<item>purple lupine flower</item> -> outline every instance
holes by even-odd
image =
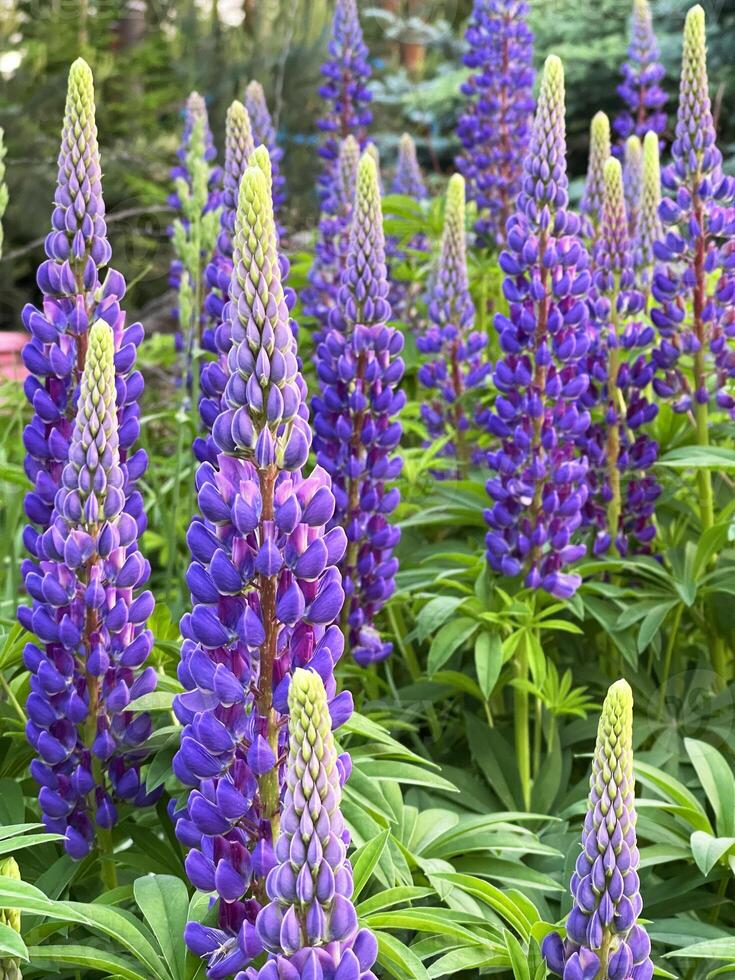
[[[660,214],[666,232],[654,246],[654,254],[661,264],[653,276],[652,294],[657,304],[650,315],[662,338],[654,356],[658,370],[653,386],[660,397],[674,397],[673,410],[694,413],[697,443],[707,446],[710,408],[717,407],[735,416],[735,400],[726,387],[735,374],[735,353],[731,342],[735,334],[735,180],[722,173],[722,156],[718,148],[708,88],[704,10],[698,5],[689,10],[686,20],[679,106],[675,139],[671,148],[673,161],[662,173],[663,188],[671,194],[661,203]],[[705,469],[699,469],[700,505],[703,530],[713,523],[711,473]]]
[[[272,170],[273,201],[277,222],[281,214],[286,198],[286,181],[280,166],[283,156],[283,149],[278,145],[276,130],[267,103],[262,85],[257,80],[251,80],[245,90],[245,106],[249,114],[255,146],[264,145],[268,151]],[[279,227],[279,233],[283,235],[283,229]]]
[[[143,388],[143,376],[135,368],[136,350],[143,337],[143,328],[138,322],[127,327],[120,303],[125,293],[125,280],[116,270],[108,269],[103,281],[100,274],[112,255],[105,226],[92,73],[85,61],[79,59],[71,66],[58,165],[58,175],[51,231],[45,241],[46,260],[39,267],[36,279],[44,297],[41,306],[25,305],[21,319],[31,335],[22,356],[29,375],[24,384],[25,395],[33,407],[33,415],[22,436],[26,452],[25,471],[34,489],[25,496],[25,511],[31,523],[24,531],[25,547],[36,560],[40,536],[50,526],[56,495],[68,457],[76,413],[76,398],[86,357],[90,324],[99,318],[106,321],[114,333],[119,453],[126,470],[126,511],[137,521],[139,534],[146,528],[142,500],[134,485],[148,463],[144,451],[131,452],[140,430],[138,400]]]
[[[364,42],[356,0],[337,0],[328,47],[329,56],[320,71],[326,80],[319,90],[319,95],[327,102],[327,113],[317,121],[317,127],[326,137],[318,152],[325,162],[319,180],[319,194],[321,205],[332,195],[341,143],[350,135],[357,140],[360,150],[365,149],[367,137],[366,131],[372,120],[372,113],[369,106],[372,97],[366,85],[371,73],[368,61],[368,50]]]
[[[150,569],[137,548],[138,526],[134,516],[125,509],[129,475],[120,458],[113,331],[102,317],[91,325],[68,455],[48,529],[35,540],[36,562],[25,563],[25,585],[34,605],[19,609],[19,620],[39,641],[27,643],[22,658],[31,675],[26,736],[39,757],[31,763],[31,773],[40,787],[39,800],[46,828],[64,836],[64,848],[73,859],[83,859],[94,845],[97,831],[108,831],[117,820],[117,803],[148,805],[155,797],[147,793],[139,772],[151,726],[149,717],[129,711],[130,702],[156,688],[156,672],[151,666],[139,672],[150,651],[153,639],[145,624],[155,605],[148,590],[134,598],[135,590],[146,582]]]
[[[192,92],[188,98],[183,112],[184,120],[181,143],[176,153],[176,163],[169,173],[175,186],[168,197],[168,204],[178,214],[183,214],[183,206],[178,181],[184,181],[189,190],[192,191],[192,176],[189,170],[188,156],[196,122],[201,121],[204,159],[210,166],[207,178],[207,195],[202,212],[208,213],[217,209],[221,202],[220,184],[222,176],[221,168],[212,165],[217,155],[209,123],[206,104],[200,93]],[[179,289],[183,268],[180,256],[171,261],[169,273],[169,285],[174,289]],[[186,228],[186,220],[185,216],[180,219]]]
[[[601,223],[604,194],[604,167],[611,153],[610,127],[608,117],[602,112],[598,112],[591,120],[588,163],[583,196],[580,204],[580,208],[584,216],[585,235],[593,246]]]
[[[347,604],[343,623],[354,658],[363,665],[388,657],[392,646],[382,641],[373,621],[393,591],[397,560],[392,554],[401,534],[387,519],[399,502],[399,489],[385,486],[399,475],[402,463],[395,451],[400,443],[401,425],[397,417],[405,402],[404,392],[396,390],[403,374],[402,335],[386,323],[390,316],[380,197],[376,165],[367,152],[360,160],[348,257],[339,294],[339,304],[331,318],[331,327],[317,349],[317,372],[321,393],[313,399],[316,460],[332,475],[337,508],[331,525],[347,529],[348,547],[343,566]]]
[[[640,285],[648,298],[651,289],[656,261],[654,246],[662,237],[662,227],[659,213],[661,201],[661,175],[659,157],[659,139],[655,132],[651,131],[644,137],[643,150],[643,170],[639,211],[634,242],[634,262]]]
[[[626,212],[628,220],[628,228],[631,239],[635,238],[637,231],[637,226],[643,183],[643,149],[642,142],[637,135],[632,135],[625,142],[623,162],[623,180]]]
[[[667,124],[667,115],[664,109],[668,97],[661,84],[666,74],[660,60],[659,48],[653,29],[651,11],[647,0],[633,0],[630,45],[628,51],[628,60],[623,63],[621,70],[623,81],[618,87],[618,93],[627,105],[627,109],[615,118],[614,127],[621,141],[633,134],[643,138],[646,132],[652,130],[662,138]]]
[[[360,151],[359,144],[353,136],[349,136],[341,142],[335,176],[329,195],[323,198],[313,264],[309,273],[309,285],[302,291],[302,304],[305,315],[315,317],[320,328],[316,331],[315,344],[328,328],[330,313],[336,306],[339,289],[347,257]]]
[[[504,294],[510,305],[509,317],[497,313],[495,323],[503,356],[495,365],[494,381],[499,393],[487,427],[502,442],[499,450],[488,454],[488,462],[495,474],[486,485],[494,504],[485,514],[490,530],[486,538],[488,559],[493,569],[508,576],[523,574],[526,586],[544,589],[556,597],[569,597],[580,584],[579,576],[563,570],[585,553],[585,546],[574,542],[587,494],[587,460],[575,446],[590,424],[590,414],[577,406],[589,383],[584,367],[589,344],[587,298],[591,282],[588,256],[578,237],[580,219],[568,210],[563,67],[556,55],[546,61],[530,148],[524,164],[524,179],[515,214],[508,223],[508,247],[499,258],[505,275]]]
[[[431,402],[422,402],[421,414],[432,440],[450,436],[450,442],[442,449],[442,454],[456,459],[458,474],[462,474],[470,458],[470,448],[467,437],[471,422],[466,410],[465,397],[467,392],[481,385],[492,369],[485,356],[488,338],[485,334],[474,330],[475,307],[470,294],[468,281],[465,236],[465,180],[459,173],[450,179],[447,193],[441,249],[432,283],[428,307],[429,325],[424,334],[417,338],[418,351],[425,356],[418,374],[419,383],[432,392]]]
[[[416,153],[416,148],[413,138],[407,133],[403,133],[399,142],[399,149],[395,172],[391,186],[391,193],[409,196],[417,200],[423,200],[427,198],[428,194]]]
[[[598,530],[593,551],[599,556],[614,546],[619,554],[649,553],[656,531],[653,521],[655,503],[662,490],[651,472],[659,451],[656,443],[645,431],[645,426],[655,418],[659,407],[645,396],[653,377],[653,366],[648,351],[654,339],[654,329],[642,319],[645,313],[645,295],[636,288],[632,249],[629,236],[621,164],[612,157],[605,164],[603,210],[595,257],[594,288],[589,301],[594,339],[588,363],[590,385],[579,400],[583,407],[598,416],[580,442],[589,459],[588,481],[590,492],[584,508],[585,520]]]
[[[351,838],[340,809],[343,762],[338,756],[332,734],[326,692],[318,673],[298,668],[293,674],[289,695],[289,748],[280,832],[276,846],[276,862],[265,883],[270,902],[259,912],[255,928],[270,957],[260,969],[250,968],[235,980],[317,980],[377,980],[371,969],[377,956],[377,942],[368,929],[359,929],[354,905],[352,868],[346,854]]]
[[[543,940],[542,952],[550,972],[567,980],[650,980],[653,974],[650,940],[644,927],[637,923],[643,909],[638,873],[639,853],[637,845],[632,742],[633,699],[630,687],[625,680],[619,680],[609,688],[602,709],[593,759],[587,810],[579,855],[570,885],[574,905],[567,920],[565,940],[554,931]]]
[[[474,0],[473,12],[466,33],[468,48],[463,63],[474,72],[462,87],[462,92],[470,100],[458,122],[457,133],[463,149],[456,161],[457,168],[466,178],[468,199],[475,201],[480,215],[475,226],[480,243],[488,246],[504,243],[507,220],[513,212],[515,200],[521,186],[524,158],[528,151],[534,102],[532,93],[534,81],[533,58],[533,36],[527,25],[528,5],[524,0]]]
[[[268,873],[275,864],[273,848],[278,832],[288,693],[292,670],[308,665],[320,674],[328,692],[334,726],[349,718],[352,703],[349,693],[337,694],[332,668],[343,650],[343,636],[335,625],[345,598],[337,565],[345,552],[346,536],[341,527],[325,530],[336,508],[328,474],[319,466],[308,476],[302,475],[311,441],[294,337],[282,281],[267,168],[256,165],[247,168],[241,180],[233,240],[233,271],[224,315],[230,340],[222,410],[213,424],[212,439],[217,456],[200,464],[196,479],[200,512],[187,532],[192,561],[187,576],[194,608],[182,618],[182,658],[178,674],[186,691],[176,699],[175,710],[184,727],[173,770],[192,790],[185,808],[174,813],[177,836],[189,849],[186,870],[196,888],[219,895],[217,927],[188,923],[185,939],[191,950],[207,959],[207,975],[216,980],[245,969],[262,946],[254,925]],[[261,146],[253,158],[268,157]]]

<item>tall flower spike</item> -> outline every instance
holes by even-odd
[[[648,0],[633,0],[630,45],[628,51],[628,60],[623,63],[621,71],[623,79],[617,91],[628,107],[615,119],[614,130],[623,141],[633,133],[641,138],[651,129],[661,138],[666,130],[667,116],[664,110],[668,97],[661,85],[665,74],[652,24],[652,18]]]
[[[609,119],[603,112],[599,112],[593,117],[590,128],[590,135],[588,165],[581,208],[587,219],[586,235],[594,241],[601,222],[604,193],[604,166],[611,154],[611,143]]]
[[[220,895],[215,929],[189,922],[185,938],[190,950],[207,959],[207,976],[220,980],[244,969],[263,948],[254,926],[268,873],[275,864],[273,847],[278,836],[288,694],[293,669],[310,666],[320,674],[328,693],[334,726],[351,715],[351,695],[337,694],[333,668],[343,649],[343,636],[336,625],[344,598],[338,567],[347,543],[341,527],[325,530],[336,508],[328,475],[318,466],[307,476],[301,473],[311,441],[294,336],[283,286],[269,183],[266,148],[256,149],[241,180],[233,240],[233,269],[224,316],[231,343],[227,357],[222,409],[211,430],[214,455],[199,466],[196,478],[200,515],[193,519],[187,537],[192,557],[187,577],[193,609],[182,618],[182,657],[178,675],[186,691],[175,701],[175,712],[185,728],[173,768],[183,783],[192,787],[186,806],[173,812],[178,838],[189,848],[185,868],[195,888]],[[346,778],[347,760],[342,761],[339,772]]]
[[[378,178],[374,160],[365,152],[360,161],[348,257],[339,294],[339,304],[331,318],[331,327],[317,350],[317,373],[321,393],[313,399],[316,459],[332,477],[337,506],[331,526],[347,528],[348,547],[343,566],[347,603],[343,624],[353,656],[362,666],[389,656],[392,646],[382,641],[373,621],[393,591],[397,560],[392,556],[401,532],[387,520],[399,502],[399,489],[385,486],[399,475],[402,463],[396,452],[402,432],[397,416],[405,403],[405,395],[396,389],[403,375],[402,334],[385,323],[390,316]]]
[[[351,135],[357,140],[361,150],[366,147],[367,129],[373,118],[369,107],[371,96],[366,84],[371,74],[368,58],[368,50],[363,40],[356,0],[336,0],[327,60],[320,70],[326,80],[319,89],[319,94],[327,104],[327,112],[317,122],[317,126],[325,135],[324,141],[318,152],[325,162],[319,181],[319,193],[322,206],[331,193],[342,141]]]
[[[348,136],[340,145],[336,171],[329,195],[324,198],[322,204],[313,264],[309,273],[309,284],[302,294],[302,303],[305,315],[315,317],[319,326],[314,339],[316,345],[323,333],[328,329],[330,313],[335,308],[343,271],[346,263],[360,152],[360,147],[354,136]]]
[[[420,166],[417,158],[415,142],[409,134],[405,133],[400,137],[398,157],[395,172],[391,188],[391,193],[409,196],[417,200],[423,200],[428,196]]]
[[[38,540],[38,564],[27,569],[26,585],[34,606],[20,610],[21,623],[41,641],[27,644],[23,659],[31,674],[26,735],[38,755],[30,770],[40,786],[39,800],[46,828],[64,836],[65,849],[75,860],[84,857],[95,843],[95,822],[101,836],[114,825],[120,800],[140,805],[152,803],[139,772],[151,726],[149,718],[127,710],[130,702],[156,688],[156,672],[150,667],[137,674],[151,650],[152,636],[144,626],[153,609],[153,595],[147,591],[134,598],[134,590],[147,580],[150,568],[137,549],[138,528],[134,517],[125,512],[125,470],[120,464],[113,334],[107,323],[100,318],[91,327],[74,428],[50,527]]]
[[[643,910],[638,873],[639,860],[636,833],[632,738],[633,702],[631,688],[625,680],[619,680],[610,687],[603,705],[593,758],[587,811],[579,855],[571,881],[573,907],[567,921],[565,941],[556,933],[549,934],[543,942],[542,951],[551,972],[568,980],[650,980],[653,974],[649,938],[644,927],[636,923]]]
[[[24,543],[34,560],[41,558],[40,537],[51,524],[55,498],[69,454],[77,407],[76,400],[87,351],[89,325],[102,318],[112,330],[115,350],[118,438],[125,478],[126,512],[134,518],[140,535],[146,527],[142,499],[134,485],[144,472],[148,461],[144,451],[130,452],[139,434],[139,398],[143,389],[143,376],[135,368],[136,350],[143,337],[143,328],[138,322],[127,327],[120,304],[125,292],[125,280],[116,270],[108,269],[103,282],[99,276],[112,251],[106,238],[92,76],[88,65],[80,58],[71,66],[62,133],[52,230],[45,240],[46,259],[40,266],[36,277],[44,298],[40,308],[27,303],[22,312],[22,321],[31,336],[22,353],[29,375],[23,386],[34,413],[22,436],[26,450],[25,471],[34,488],[25,497],[25,511],[31,523],[24,531]],[[29,561],[23,567],[24,575],[36,567]]]
[[[0,961],[0,980],[23,980],[19,960],[11,957],[2,957]],[[20,870],[14,857],[10,856],[0,859],[0,876],[21,882]],[[9,908],[0,911],[0,924],[8,927],[21,934],[21,914],[17,909]]]
[[[623,179],[624,183],[625,204],[628,220],[628,228],[631,238],[635,238],[642,193],[643,175],[643,149],[641,139],[634,134],[626,140],[624,151]]]
[[[634,252],[635,266],[641,286],[648,297],[651,288],[656,260],[654,246],[662,237],[662,227],[659,213],[661,201],[661,172],[659,158],[659,139],[655,132],[649,131],[644,138],[643,153],[643,171],[639,213],[634,244]]]
[[[485,514],[490,530],[486,538],[488,560],[495,571],[512,576],[522,573],[527,587],[541,588],[558,597],[569,597],[581,583],[579,577],[563,570],[586,552],[584,546],[574,542],[586,497],[587,458],[575,446],[590,424],[590,414],[577,406],[589,383],[584,364],[589,345],[587,296],[591,282],[586,251],[578,238],[580,219],[568,210],[563,67],[557,56],[546,60],[530,148],[524,164],[524,178],[515,216],[508,223],[508,247],[499,258],[505,277],[503,290],[510,307],[509,316],[495,315],[502,355],[492,375],[499,393],[488,421],[489,431],[501,441],[500,449],[487,455],[493,476],[486,485],[494,504]]]
[[[245,91],[245,105],[251,121],[253,138],[255,145],[264,145],[268,151],[272,169],[273,204],[277,221],[285,203],[286,195],[285,187],[286,181],[280,166],[283,156],[283,151],[277,141],[277,135],[267,103],[262,85],[257,80],[251,80]],[[279,233],[283,232],[279,225]]]
[[[611,157],[605,165],[603,212],[595,259],[594,292],[590,299],[594,340],[589,361],[590,386],[581,398],[581,404],[593,414],[594,422],[581,442],[590,460],[588,479],[590,494],[584,509],[585,519],[598,530],[594,548],[595,554],[605,554],[612,544],[621,555],[649,552],[655,533],[653,518],[655,503],[662,490],[650,472],[657,457],[658,446],[644,431],[657,414],[657,405],[648,401],[645,395],[654,374],[649,352],[654,336],[653,327],[641,320],[645,307],[645,296],[637,289],[625,207],[623,177],[619,161]]]
[[[270,957],[260,970],[251,968],[235,980],[281,980],[316,977],[328,980],[376,980],[371,969],[377,956],[377,941],[367,929],[358,930],[357,915],[352,901],[353,885],[352,869],[346,855],[350,837],[340,810],[341,786],[339,762],[332,734],[325,688],[319,676],[312,671],[298,669],[294,672],[289,693],[289,746],[280,834],[276,847],[276,864],[269,874],[266,885],[270,902],[259,913],[255,927]]]
[[[664,227],[664,238],[654,245],[654,255],[664,264],[654,274],[652,292],[657,305],[650,314],[661,335],[661,344],[655,355],[659,373],[653,384],[660,397],[674,396],[673,410],[694,413],[697,444],[708,445],[710,408],[721,408],[735,416],[735,400],[726,387],[735,374],[733,302],[735,298],[735,179],[722,175],[722,157],[717,145],[708,87],[704,11],[699,5],[691,8],[686,18],[678,116],[671,163],[662,173],[663,188],[671,194],[661,203],[660,214]],[[702,529],[710,527],[713,521],[711,472],[703,468],[698,472]]]
[[[456,161],[457,168],[467,181],[468,198],[476,202],[479,214],[476,229],[480,243],[489,246],[504,243],[507,218],[513,213],[514,202],[521,185],[524,158],[528,150],[534,104],[532,92],[534,83],[533,56],[533,36],[527,25],[528,5],[524,0],[474,0],[473,12],[466,34],[469,49],[463,62],[473,72],[462,87],[462,92],[470,100],[459,120],[456,131],[463,149]]]
[[[421,415],[432,439],[451,437],[442,454],[456,459],[456,472],[461,475],[469,461],[470,447],[467,437],[471,422],[466,413],[465,394],[482,383],[492,368],[484,356],[487,345],[487,336],[473,330],[475,309],[469,290],[465,238],[465,181],[461,175],[455,173],[450,179],[447,193],[441,249],[432,283],[429,305],[429,325],[424,335],[417,339],[418,350],[426,357],[418,373],[419,382],[434,393],[431,402],[421,404]]]

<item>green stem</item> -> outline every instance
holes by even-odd
[[[114,890],[118,885],[116,867],[113,855],[112,840],[111,831],[96,827],[96,837],[100,854],[101,870],[101,878],[106,890]]]
[[[12,691],[2,671],[0,671],[0,685],[5,693],[8,701],[14,709],[23,725],[27,723],[27,718],[25,712]]]
[[[529,732],[529,696],[527,690],[517,686],[514,690],[514,718],[515,748],[522,793],[523,804],[526,811],[530,811],[531,805],[531,758]],[[527,642],[524,636],[519,646],[516,662],[518,680],[527,681],[529,677]]]
[[[171,602],[173,601],[172,591],[174,582],[176,562],[178,554],[177,523],[181,492],[182,460],[184,449],[184,433],[186,422],[186,415],[181,411],[176,413],[176,421],[178,426],[175,456],[171,505],[169,516],[168,555],[166,579],[166,594]]]
[[[683,603],[677,605],[665,651],[663,670],[661,680],[658,710],[658,719],[662,720],[665,701],[666,688],[668,683],[675,644],[683,611]]]
[[[542,726],[543,722],[542,703],[540,698],[537,698],[535,705],[534,731],[533,766],[533,774],[535,779],[539,777],[541,766],[542,736]]]

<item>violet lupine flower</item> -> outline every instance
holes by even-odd
[[[585,218],[585,234],[593,246],[601,223],[604,194],[604,167],[611,153],[610,123],[604,112],[599,112],[593,117],[590,127],[590,134],[588,164],[583,195],[580,206]]]
[[[618,93],[627,105],[627,109],[617,116],[613,125],[621,141],[633,134],[643,138],[647,131],[652,130],[662,138],[667,124],[667,113],[663,110],[668,98],[661,84],[665,75],[656,38],[653,29],[651,11],[647,0],[633,0],[630,45],[628,49],[628,60],[623,63],[621,70],[623,81],[618,87]]]
[[[659,139],[655,132],[649,131],[644,138],[643,149],[643,170],[640,203],[634,245],[634,262],[640,285],[647,297],[650,295],[656,261],[654,246],[662,237],[662,227],[659,213],[661,201],[661,174],[659,158]]]
[[[353,886],[352,868],[346,854],[351,839],[340,809],[342,769],[333,739],[326,692],[318,673],[298,668],[293,674],[289,695],[289,748],[281,822],[281,830],[276,846],[276,864],[269,874],[266,885],[269,902],[259,913],[255,927],[270,957],[259,970],[252,967],[235,979],[239,980],[377,980],[371,969],[377,956],[377,941],[368,929],[359,929],[356,912],[352,902]]]
[[[653,378],[653,367],[648,351],[655,337],[653,328],[642,319],[645,314],[645,296],[636,287],[632,251],[628,230],[622,171],[618,160],[610,157],[605,166],[603,211],[595,258],[594,291],[589,300],[594,340],[588,364],[590,383],[579,402],[598,417],[580,442],[590,461],[588,480],[590,492],[584,511],[586,521],[598,529],[593,551],[599,556],[614,546],[619,554],[649,553],[656,531],[653,521],[655,503],[662,490],[651,473],[659,447],[644,429],[657,416],[658,406],[647,399],[645,393]]]
[[[369,105],[372,97],[366,85],[371,73],[368,61],[368,49],[364,42],[356,0],[337,0],[328,47],[329,57],[320,70],[326,80],[319,90],[319,95],[327,102],[327,113],[317,121],[317,126],[326,136],[318,152],[325,162],[318,182],[321,205],[332,196],[341,143],[350,135],[358,141],[360,150],[365,149],[367,128],[373,119]]]
[[[692,411],[695,419],[697,443],[707,445],[710,407],[721,408],[735,416],[735,399],[725,387],[735,375],[735,353],[731,344],[735,333],[735,209],[735,179],[722,174],[722,154],[718,151],[708,87],[704,10],[698,5],[690,9],[686,19],[678,117],[675,138],[671,148],[673,161],[662,173],[663,186],[671,195],[661,203],[660,214],[666,233],[654,246],[654,254],[661,264],[654,274],[652,292],[657,305],[650,314],[661,335],[661,346],[653,353],[658,370],[653,386],[660,397],[674,397],[673,409],[678,412]],[[701,515],[704,529],[713,523],[711,474],[705,469],[699,470]],[[691,366],[679,364],[683,356]]]
[[[223,409],[213,424],[212,439],[218,455],[200,464],[196,479],[200,512],[187,532],[192,561],[187,576],[194,608],[182,618],[182,658],[178,674],[186,691],[175,700],[175,710],[184,727],[173,770],[191,790],[186,808],[173,814],[179,839],[190,848],[185,867],[195,888],[219,893],[218,924],[212,928],[189,922],[185,938],[191,950],[207,959],[207,976],[219,980],[244,969],[263,948],[254,926],[267,875],[275,863],[273,848],[277,836],[288,694],[292,670],[309,665],[321,675],[328,693],[333,724],[340,724],[352,713],[351,695],[336,695],[333,667],[343,650],[343,636],[336,625],[344,598],[338,564],[346,548],[346,535],[340,527],[325,531],[336,507],[328,475],[320,466],[303,476],[311,440],[293,330],[282,282],[268,176],[261,166],[250,166],[241,179],[233,242],[233,273],[224,314],[230,338]],[[268,155],[260,146],[253,158]]]
[[[530,147],[524,163],[524,179],[515,214],[508,224],[508,248],[500,254],[500,264],[505,274],[504,293],[510,305],[509,317],[497,313],[495,320],[503,356],[497,361],[493,377],[499,394],[488,422],[489,431],[501,440],[500,450],[488,454],[488,463],[495,474],[486,485],[494,505],[484,513],[490,528],[486,538],[488,560],[494,570],[511,577],[522,573],[527,587],[542,588],[560,599],[572,595],[580,584],[579,576],[563,570],[585,553],[585,546],[574,542],[587,496],[587,459],[575,447],[590,425],[590,414],[577,406],[589,384],[584,362],[589,348],[587,296],[591,281],[588,256],[578,237],[580,219],[568,210],[563,67],[556,55],[546,61]]]
[[[624,149],[623,176],[624,193],[628,224],[628,229],[631,239],[635,239],[642,192],[643,176],[643,147],[640,138],[633,134],[626,140]]]
[[[36,278],[44,297],[40,308],[27,303],[22,312],[23,323],[32,335],[21,355],[30,374],[23,387],[33,410],[32,418],[24,431],[25,471],[34,489],[25,496],[25,511],[32,524],[24,532],[25,547],[37,560],[40,535],[50,527],[56,494],[69,453],[76,412],[76,397],[86,357],[89,324],[103,318],[114,332],[119,452],[126,471],[126,511],[137,521],[139,534],[146,528],[142,500],[134,485],[148,463],[144,450],[130,453],[139,433],[139,397],[143,388],[143,377],[135,368],[136,350],[144,335],[140,323],[127,326],[119,304],[125,293],[125,281],[119,272],[109,268],[103,282],[99,274],[112,256],[105,225],[92,73],[86,62],[79,58],[70,68],[51,230],[45,241],[46,260],[40,265]]]
[[[283,156],[283,149],[278,145],[276,130],[267,103],[262,85],[257,80],[251,80],[245,90],[245,106],[249,114],[255,146],[263,145],[268,150],[272,171],[273,204],[277,221],[283,208],[286,197],[286,181],[280,166]],[[283,230],[279,225],[279,234],[283,235]]]
[[[368,152],[360,160],[348,258],[339,294],[339,304],[331,318],[331,328],[317,348],[317,374],[321,391],[313,400],[316,459],[332,477],[337,506],[332,524],[347,530],[348,547],[342,568],[348,602],[343,623],[354,658],[362,666],[385,658],[391,653],[391,644],[383,642],[374,624],[375,617],[393,592],[397,561],[393,554],[401,532],[387,520],[399,502],[399,489],[385,486],[399,475],[403,461],[395,452],[401,439],[401,425],[397,418],[406,400],[403,392],[396,390],[403,374],[403,335],[385,323],[390,316],[380,197],[376,165]]]
[[[95,844],[96,827],[106,832],[115,824],[119,801],[143,806],[153,802],[140,776],[140,764],[146,754],[143,748],[152,728],[149,717],[128,710],[130,702],[156,688],[156,672],[151,666],[139,673],[151,649],[152,637],[145,624],[155,605],[149,590],[134,597],[135,590],[147,580],[150,569],[137,548],[138,527],[135,518],[125,510],[128,473],[120,460],[113,331],[103,318],[91,325],[69,450],[49,527],[35,542],[36,563],[25,563],[25,584],[34,606],[19,609],[20,623],[39,639],[25,646],[23,660],[31,675],[26,736],[39,756],[31,763],[31,773],[40,787],[39,800],[46,828],[64,836],[64,848],[73,859],[84,858]]]
[[[470,459],[470,448],[467,438],[471,422],[464,405],[466,392],[480,386],[492,369],[485,357],[488,336],[474,329],[475,308],[470,294],[468,281],[465,236],[465,180],[459,173],[450,178],[447,192],[441,248],[432,284],[428,307],[429,324],[425,333],[417,339],[418,351],[426,357],[418,372],[418,382],[432,392],[431,402],[422,402],[421,414],[432,440],[450,436],[450,442],[442,449],[442,454],[456,459],[456,473],[461,475]]]
[[[330,193],[322,202],[314,259],[309,275],[309,285],[302,291],[302,304],[305,314],[316,319],[319,327],[314,336],[315,346],[329,326],[330,313],[335,308],[343,272],[347,258],[360,152],[359,144],[353,136],[348,136],[340,145],[336,172]]]
[[[463,149],[456,161],[457,168],[466,178],[468,199],[475,201],[480,215],[475,226],[480,243],[489,246],[505,242],[506,221],[513,212],[515,200],[521,186],[524,159],[528,151],[534,103],[533,36],[527,25],[528,5],[524,0],[475,0],[465,38],[469,47],[463,62],[474,72],[461,88],[470,101],[458,122],[457,133]]]
[[[184,122],[181,143],[176,153],[177,162],[170,172],[171,179],[174,183],[174,188],[168,196],[168,204],[181,218],[183,226],[187,228],[187,220],[183,213],[183,206],[177,182],[183,180],[191,192],[192,188],[192,177],[188,168],[188,156],[196,122],[201,121],[204,147],[204,159],[209,165],[216,159],[216,150],[209,124],[206,104],[200,93],[192,92],[188,97],[184,111]],[[207,181],[208,192],[207,199],[202,210],[203,214],[214,211],[220,206],[221,200],[220,184],[222,175],[221,168],[211,165]],[[177,257],[171,263],[169,273],[169,285],[176,290],[180,287],[183,266],[181,259]],[[169,232],[173,234],[173,225]]]
[[[391,187],[391,193],[408,196],[418,200],[425,200],[428,195],[422,172],[417,158],[415,142],[408,133],[403,133],[400,139],[397,163]]]
[[[542,953],[551,972],[567,980],[650,980],[653,974],[650,940],[644,927],[638,923],[642,908],[638,871],[639,861],[636,833],[635,787],[633,769],[632,727],[633,703],[631,688],[625,680],[619,680],[609,688],[602,709],[593,759],[587,810],[579,855],[570,885],[574,904],[567,921],[565,941],[554,931],[543,940]]]

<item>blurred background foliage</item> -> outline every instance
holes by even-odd
[[[33,294],[33,276],[47,227],[68,64],[80,53],[89,61],[95,73],[98,115],[114,263],[128,278],[130,314],[144,317],[149,330],[167,326],[166,270],[170,256],[166,232],[170,217],[165,206],[169,168],[178,141],[183,100],[194,87],[206,97],[216,139],[221,146],[226,107],[254,77],[264,84],[286,154],[291,231],[310,229],[316,219],[315,179],[318,167],[314,121],[319,111],[318,87],[333,4],[330,0],[0,0],[0,124],[7,132],[10,203],[6,219],[6,251],[0,264],[0,328],[17,329],[19,308]],[[384,161],[391,164],[399,134],[405,128],[415,135],[425,169],[438,173],[450,170],[456,145],[454,133],[462,77],[461,50],[471,0],[359,0],[360,12],[371,53],[376,119],[372,130]],[[588,119],[600,108],[614,116],[619,107],[615,86],[627,43],[629,0],[530,0],[538,64],[553,50],[566,64],[571,170],[578,178],[585,168]],[[710,74],[720,118],[722,148],[728,157],[735,142],[735,109],[722,93],[735,90],[735,65],[727,50],[735,25],[735,5],[727,0],[705,0],[710,38]],[[679,66],[681,29],[689,0],[653,0],[653,13],[673,99]]]

